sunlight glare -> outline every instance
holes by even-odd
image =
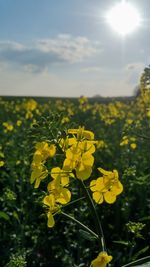
[[[138,11],[134,6],[129,3],[125,1],[122,1],[110,9],[106,15],[106,19],[107,21],[114,30],[123,36],[124,36],[132,32],[138,28],[140,26],[141,22],[141,17]]]

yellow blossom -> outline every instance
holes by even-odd
[[[59,168],[60,167],[54,167],[56,168],[52,168],[51,173],[51,177],[54,179],[57,184],[62,184],[60,185],[65,186],[69,185],[69,172],[66,172],[66,171]]]
[[[112,260],[112,256],[110,256],[107,254],[108,253],[104,251],[100,253],[99,254],[96,259],[94,259],[91,263],[91,267],[106,267],[108,263]]]
[[[84,142],[85,143],[78,143],[78,145],[74,145],[69,148],[66,152],[66,158],[64,162],[63,167],[66,170],[71,170],[69,171],[75,170],[76,172],[77,178],[84,180],[88,179],[90,176],[92,171],[92,167],[94,162],[94,158],[92,155],[92,154],[95,150],[95,148],[92,143],[90,147],[89,144]]]
[[[128,145],[129,141],[129,140],[127,136],[123,136],[122,140],[120,144],[120,146]]]
[[[56,148],[54,144],[50,144],[50,147],[47,142],[38,142],[36,145],[36,153],[39,154],[37,153],[41,154],[42,160],[45,160],[49,157],[54,157],[54,156],[56,152]]]
[[[62,124],[67,123],[70,121],[69,117],[66,116],[62,118],[61,122]]]
[[[22,123],[22,121],[21,120],[17,120],[16,124],[17,124],[18,127],[20,127]]]
[[[60,204],[63,205],[67,204],[71,199],[71,192],[65,187],[68,186],[69,181],[68,174],[67,174],[62,170],[58,167],[54,168],[53,168],[51,172],[51,175],[53,179],[48,185],[47,187],[49,194],[44,198],[43,203],[49,207],[47,215],[48,217],[48,227],[53,227],[55,223],[54,220],[53,216],[60,208]]]
[[[6,132],[11,131],[15,128],[14,127],[10,122],[4,122],[3,125],[5,129],[3,130]]]
[[[68,135],[64,140],[64,138],[60,138],[59,141],[59,145],[63,151],[66,151],[69,147],[70,146],[77,143],[77,141],[75,137],[70,137],[69,139]]]
[[[137,146],[136,143],[131,143],[130,146],[133,150],[136,149]]]
[[[2,159],[0,162],[0,167],[4,166],[5,163]]]
[[[59,205],[56,204],[54,195],[50,194],[50,195],[44,197],[43,202],[47,207],[48,205],[48,211],[47,215],[48,219],[48,224],[47,222],[48,227],[52,228],[55,224],[55,223],[54,219],[53,214],[59,210]]]
[[[29,111],[32,111],[36,109],[38,104],[37,103],[34,99],[32,99],[28,100],[24,105],[24,108]]]
[[[33,164],[32,166],[33,170],[31,174],[30,181],[31,185],[32,184],[35,182],[34,188],[38,188],[40,184],[41,181],[47,177],[48,173],[48,171],[45,166],[40,165],[37,167],[36,165],[36,168]]]
[[[68,130],[68,134],[70,134],[77,135],[77,139],[80,140],[85,139],[90,140],[94,140],[94,133],[92,131],[84,130],[84,127],[80,127],[77,129],[70,129]]]
[[[148,108],[147,111],[146,115],[149,117],[150,117],[150,108]]]
[[[68,203],[71,199],[71,192],[69,191],[70,190],[64,187],[60,184],[59,184],[54,180],[52,181],[48,184],[48,191],[53,194],[55,198],[55,202],[58,203],[63,204],[63,205]]]
[[[120,194],[123,190],[123,187],[121,183],[118,178],[118,174],[117,170],[113,170],[113,172],[104,170],[105,169],[99,168],[97,169],[104,175],[95,180],[92,180],[90,184],[90,188],[93,193],[92,195],[95,202],[99,204],[103,203],[104,199],[107,203],[111,204],[115,202],[116,200],[116,196]]]

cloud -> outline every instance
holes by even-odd
[[[132,70],[139,70],[143,69],[144,65],[142,62],[133,62],[135,63],[130,63],[125,66],[125,70],[129,71]]]
[[[33,74],[33,70],[34,66],[30,65],[27,65],[28,71],[23,72],[21,68],[17,70],[9,69],[4,70],[0,72],[0,78],[1,82],[0,91],[0,95],[12,95],[45,96],[78,96],[82,95],[91,96],[97,95],[108,96],[117,96],[132,95],[135,85],[131,84],[127,78],[129,73],[133,71],[133,66],[131,70],[126,65],[122,71],[122,69],[116,72],[109,72],[105,70],[98,72],[92,72],[97,74],[89,75],[89,73],[82,74],[78,72],[74,75],[69,72],[65,70],[61,76],[59,72],[53,72],[53,73],[46,69],[36,75]],[[90,66],[88,68],[96,68],[98,67]],[[91,71],[90,69],[87,71]],[[137,79],[136,82],[137,85]]]
[[[135,86],[136,85],[138,84],[141,74],[143,71],[145,65],[143,64],[145,63],[139,62],[133,62],[135,63],[130,63],[125,66],[124,70],[126,77],[126,79],[127,83],[128,83]]]
[[[110,79],[106,76],[102,82],[99,78],[91,79],[88,75],[88,78],[81,80],[74,77],[62,76],[55,74],[51,74],[45,71],[40,73],[36,76],[29,72],[23,72],[20,70],[14,72],[10,70],[2,73],[0,71],[0,78],[1,82],[0,91],[0,95],[4,95],[37,96],[55,96],[59,97],[63,96],[66,97],[78,97],[82,95],[89,96],[91,97],[95,95],[110,96],[132,95],[133,92],[132,87],[123,80],[119,79],[119,77],[112,78]]]
[[[70,63],[80,62],[85,58],[89,57],[97,53],[97,43],[92,42],[85,37],[79,37],[73,38],[72,36],[68,35],[64,35],[60,34],[56,39],[51,39],[39,40],[37,44],[38,49],[46,53],[53,53],[59,56],[61,59]]]
[[[102,68],[100,67],[93,66],[91,67],[82,68],[80,71],[83,73],[98,73],[102,71]]]
[[[66,63],[70,64],[77,63],[81,62],[101,51],[100,44],[96,42],[90,41],[88,38],[79,36],[75,37],[70,35],[62,34],[55,38],[47,39],[41,39],[33,42],[27,45],[11,41],[0,42],[0,62],[5,62],[17,67],[18,66],[22,66],[26,71],[33,72],[38,72],[43,70],[53,64],[59,64]]]

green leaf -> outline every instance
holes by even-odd
[[[129,246],[129,242],[125,241],[113,241],[113,243],[119,244],[127,246]]]
[[[18,213],[15,211],[13,211],[13,217],[19,222],[20,221],[19,218]]]
[[[134,267],[150,267],[150,261],[146,263],[141,265],[137,265]]]
[[[149,248],[149,246],[147,246],[145,247],[139,251],[133,256],[133,260],[135,260],[142,254],[146,252]]]
[[[88,232],[81,229],[80,228],[79,232],[84,239],[91,241],[96,240],[96,237],[95,237],[91,234]]]
[[[149,261],[150,257],[150,256],[146,256],[146,257],[139,259],[135,261],[133,261],[129,263],[122,266],[123,267],[134,267],[132,266],[137,267],[149,267],[150,265],[150,261],[147,262],[148,259]],[[141,265],[142,262],[144,264]],[[140,264],[140,265],[136,265],[136,264]]]
[[[145,221],[150,220],[150,216],[147,216],[140,218],[140,221]]]
[[[8,213],[6,213],[2,211],[0,211],[0,218],[2,218],[8,221],[10,218],[7,214]]]

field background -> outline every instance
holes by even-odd
[[[64,218],[60,214],[56,215],[56,226],[50,230],[47,226],[47,218],[41,200],[46,190],[46,181],[42,182],[40,189],[34,189],[30,182],[31,164],[36,142],[51,140],[55,137],[55,141],[64,136],[67,129],[82,126],[94,132],[95,139],[99,141],[95,155],[95,166],[91,179],[98,175],[96,168],[101,167],[107,170],[117,169],[124,188],[123,192],[112,205],[108,204],[97,205],[97,211],[101,219],[108,252],[113,256],[112,267],[119,267],[126,263],[150,255],[150,192],[149,188],[150,182],[150,120],[149,97],[141,95],[137,97],[121,98],[89,98],[84,97],[78,98],[56,98],[0,97],[0,104],[0,193],[0,258],[1,266],[14,267],[35,267],[62,266],[75,267],[90,266],[91,261],[100,251],[95,241],[85,236],[76,224]],[[76,217],[92,228],[93,224],[88,206],[85,202],[81,200],[80,204],[75,204],[64,208],[67,213]],[[54,167],[61,163],[58,157],[50,162],[49,168]],[[71,191],[81,197],[82,193],[77,191],[74,184]]]

